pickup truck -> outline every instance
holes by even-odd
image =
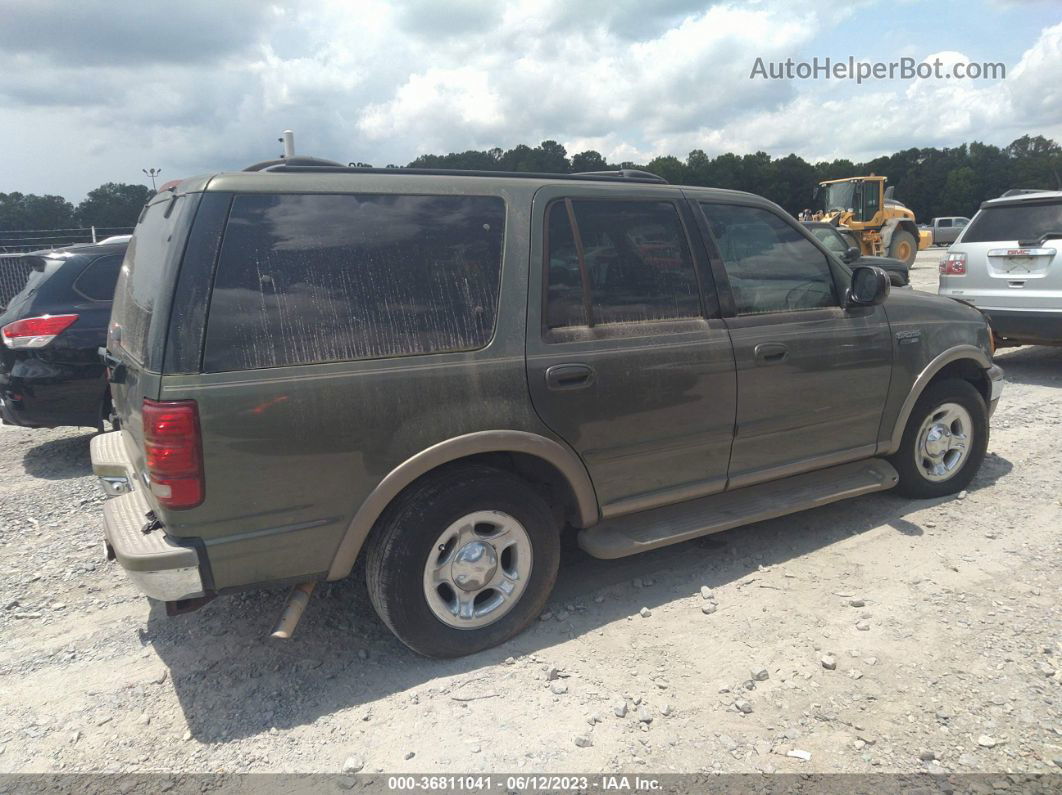
[[[964,217],[938,217],[932,219],[929,229],[931,233],[931,244],[936,246],[953,244],[971,219]]]

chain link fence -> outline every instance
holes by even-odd
[[[23,254],[7,255],[0,254],[0,313],[4,310],[13,297],[19,293],[25,285],[31,271],[32,271],[31,258]]]
[[[87,227],[83,228],[20,230],[0,230],[0,255],[17,254],[63,247],[76,244],[87,244],[99,242],[111,236],[132,234],[133,227]]]

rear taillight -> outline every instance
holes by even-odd
[[[146,467],[150,478],[150,488],[161,506],[172,509],[185,509],[195,507],[203,501],[205,491],[201,447],[201,435],[196,401],[158,402],[145,398],[142,413]]]
[[[79,316],[75,314],[47,315],[19,320],[9,324],[0,329],[4,344],[8,347],[14,349],[34,349],[43,348],[53,341],[55,337],[75,322]]]
[[[940,275],[964,276],[967,272],[966,259],[966,253],[948,253],[940,262],[938,268]]]

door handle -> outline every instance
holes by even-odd
[[[581,389],[590,386],[595,379],[595,371],[588,365],[576,363],[550,366],[545,373],[547,388],[555,391]]]
[[[761,343],[755,347],[754,352],[757,361],[764,364],[776,364],[785,361],[788,357],[788,348],[784,344],[778,343]]]

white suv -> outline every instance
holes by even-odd
[[[976,306],[988,315],[999,343],[1005,345],[1036,344],[1062,344],[1062,191],[1044,191],[1003,197],[986,201],[955,243],[949,249],[939,266],[939,294],[963,300]]]

